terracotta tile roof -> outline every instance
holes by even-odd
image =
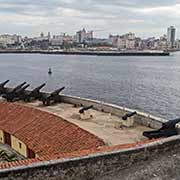
[[[3,169],[20,166],[26,166],[36,162],[53,160],[69,158],[81,157],[93,154],[105,152],[109,152],[122,149],[126,149],[139,146],[159,140],[148,140],[135,143],[118,145],[110,147],[108,146],[104,146],[104,142],[100,139],[94,135],[63,119],[52,114],[32,108],[24,106],[19,105],[15,103],[0,102],[0,129],[1,129],[13,135],[23,142],[32,150],[36,153],[38,153],[39,157],[32,159],[27,159],[23,160],[4,163],[0,163],[0,169]]]
[[[10,134],[13,135],[26,144],[29,148],[40,156],[45,155],[50,155],[58,153],[67,153],[79,150],[90,149],[105,145],[103,141],[94,135],[67,121],[59,117],[54,115],[37,109],[24,106],[14,103],[0,102],[0,128]]]

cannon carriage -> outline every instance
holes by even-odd
[[[26,102],[30,102],[34,100],[38,100],[43,102],[43,105],[48,106],[52,103],[60,102],[60,93],[66,88],[64,87],[60,88],[56,90],[49,94],[41,92],[41,90],[46,84],[44,83],[37,87],[32,90],[25,90],[31,85],[24,82],[14,88],[6,88],[5,85],[10,81],[8,80],[0,84],[0,93],[1,97],[5,99],[9,102],[13,102],[21,100],[22,101]]]

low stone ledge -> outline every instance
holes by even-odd
[[[160,127],[162,123],[167,121],[166,119],[158,118],[160,117],[153,116],[147,113],[141,112],[137,110],[133,109],[126,108],[121,106],[109,103],[106,103],[102,101],[95,100],[84,98],[73,96],[61,94],[58,98],[62,101],[60,102],[68,103],[80,106],[82,105],[84,106],[88,106],[93,105],[93,107],[95,110],[102,111],[106,113],[110,113],[116,116],[121,117],[128,112],[132,112],[136,111],[137,113],[135,120],[137,122],[143,125],[151,127],[156,129]],[[47,92],[42,92],[42,94],[50,95],[49,94],[51,93]],[[25,90],[28,92],[30,92],[30,90]],[[9,89],[13,89],[11,88],[6,88]]]
[[[61,95],[61,98],[62,102],[69,103],[81,106],[82,105],[86,106],[93,105],[93,107],[95,110],[102,111],[106,113],[110,113],[119,117],[121,117],[128,112],[132,112],[136,111],[137,113],[137,115],[135,117],[135,121],[143,125],[151,127],[156,129],[161,127],[162,123],[167,122],[167,120],[165,119],[150,115],[150,114],[138,111],[138,110],[126,108],[121,106],[108,103],[107,103],[100,101],[88,99],[77,97],[65,95]]]
[[[52,178],[52,180],[61,179],[73,179],[77,180],[84,177],[88,174],[92,176],[103,175],[106,171],[110,171],[116,168],[123,170],[125,168],[127,168],[140,161],[144,161],[158,155],[160,153],[164,153],[173,149],[180,148],[180,136],[176,136],[164,139],[161,139],[156,142],[151,142],[151,143],[140,146],[127,149],[123,149],[110,152],[104,152],[93,154],[87,156],[75,158],[71,158],[56,160],[34,163],[30,165],[24,167],[24,166],[19,167],[0,170],[0,179],[6,179],[10,177],[14,177],[19,180],[23,177],[30,179],[40,179],[44,176],[44,179]]]

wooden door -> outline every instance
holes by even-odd
[[[9,145],[10,147],[11,145],[11,135],[9,133],[5,132],[4,133],[4,143]]]
[[[35,154],[32,150],[28,148],[27,154],[28,152],[27,157],[30,158],[35,158]]]

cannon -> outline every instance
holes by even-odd
[[[156,130],[148,131],[143,132],[143,136],[144,136],[150,139],[155,139],[164,137],[168,137],[176,135],[178,135],[177,124],[180,123],[180,118],[177,118],[177,119],[166,121],[168,122],[162,123],[162,127],[161,128]]]
[[[11,102],[23,99],[21,97],[25,94],[25,90],[31,85],[29,84],[28,84],[23,87],[19,89],[14,93],[12,93],[12,95],[8,97],[12,97],[10,99]]]
[[[19,89],[23,87],[26,83],[27,82],[23,82],[23,83],[17,86],[13,89],[8,92],[15,92]]]
[[[131,117],[137,114],[136,111],[134,112],[130,112],[126,114],[122,117],[122,120],[126,120]]]
[[[132,117],[138,113],[134,112],[128,112],[130,113],[126,113],[122,118],[123,122],[122,120],[122,125],[126,127],[133,127],[134,123],[134,118]]]
[[[7,90],[2,96],[4,98],[8,101],[12,102],[12,100],[17,91],[23,87],[26,83],[27,82],[23,82],[23,83],[19,85],[12,89]]]
[[[90,106],[81,108],[79,111],[80,114],[82,114],[86,111],[93,108],[93,105]]]
[[[11,80],[8,80],[4,81],[4,82],[0,84],[0,94],[2,94],[6,92],[6,88],[4,86]]]
[[[40,91],[46,84],[45,83],[37,87],[31,91],[27,92],[25,92],[21,95],[20,99],[26,101],[24,102],[29,102],[33,99],[40,99],[42,95]]]
[[[24,94],[25,90],[26,89],[31,85],[28,84],[23,87],[17,89],[16,91],[10,92],[7,94],[6,93],[6,97],[7,101],[12,102],[22,99],[20,97]]]
[[[59,102],[60,101],[60,97],[59,96],[60,92],[64,90],[66,88],[64,87],[61,88],[55,91],[48,95],[47,94],[43,94],[39,100],[43,102],[44,105],[49,106],[52,101],[53,101],[53,103]]]
[[[91,106],[83,107],[79,110],[80,120],[84,120],[82,121],[86,120],[91,119],[93,116],[90,111],[87,111],[93,108],[93,105],[89,105]]]

